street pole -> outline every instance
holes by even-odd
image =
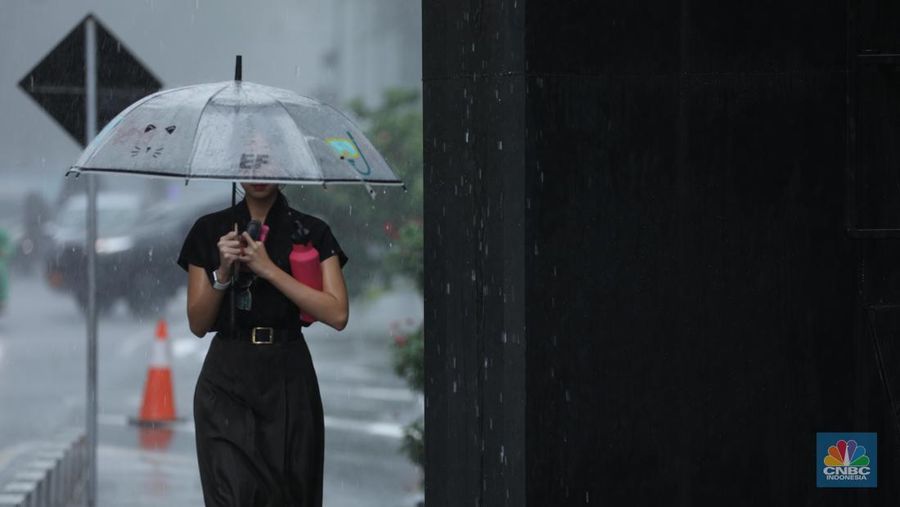
[[[96,278],[97,194],[95,175],[87,174],[87,230],[85,248],[87,256],[87,330],[88,350],[87,365],[87,404],[86,411],[88,460],[87,467],[86,496],[86,506],[96,507],[97,479],[97,462],[96,457],[97,439],[97,332]],[[86,146],[90,143],[96,134],[97,120],[97,99],[96,28],[95,19],[88,17],[85,24],[85,49],[86,75],[85,86]]]

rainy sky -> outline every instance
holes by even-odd
[[[25,191],[39,188],[49,199],[58,187],[55,183],[77,157],[81,148],[35,103],[16,84],[85,16],[92,13],[116,36],[162,81],[164,88],[233,78],[234,54],[243,54],[244,79],[287,89],[340,105],[357,96],[374,104],[383,88],[391,86],[421,87],[421,12],[419,0],[272,0],[249,2],[242,0],[150,0],[128,1],[3,0],[0,5],[0,177],[11,183],[0,187],[0,202],[19,198]]]

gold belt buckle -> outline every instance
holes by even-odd
[[[271,327],[253,327],[251,336],[253,344],[272,344],[274,336],[274,329]],[[258,339],[257,334],[258,331],[262,331],[266,333],[268,337],[264,340]]]

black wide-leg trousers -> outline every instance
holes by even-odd
[[[324,449],[324,424],[322,404],[316,375],[305,339],[271,344],[259,344],[222,338],[217,334],[213,339],[199,375],[194,396],[194,415],[198,461],[205,505],[211,507],[322,507]]]

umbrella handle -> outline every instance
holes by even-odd
[[[235,287],[237,268],[237,263],[233,262],[231,269],[231,278],[232,284],[230,292],[230,327],[231,337],[236,337],[236,321],[235,317],[236,309],[236,304]],[[236,182],[232,182],[232,209],[233,211],[236,204]],[[234,232],[238,233],[238,226],[237,222],[234,222]],[[240,67],[240,56],[238,56],[237,61],[238,70]]]
[[[235,323],[236,303],[236,299],[234,285],[236,281],[238,264],[236,261],[232,263],[231,270],[231,277],[232,285],[230,293],[230,303],[231,307],[230,316],[230,324],[231,336],[235,336]],[[234,225],[234,232],[238,232],[238,226],[236,222]]]

